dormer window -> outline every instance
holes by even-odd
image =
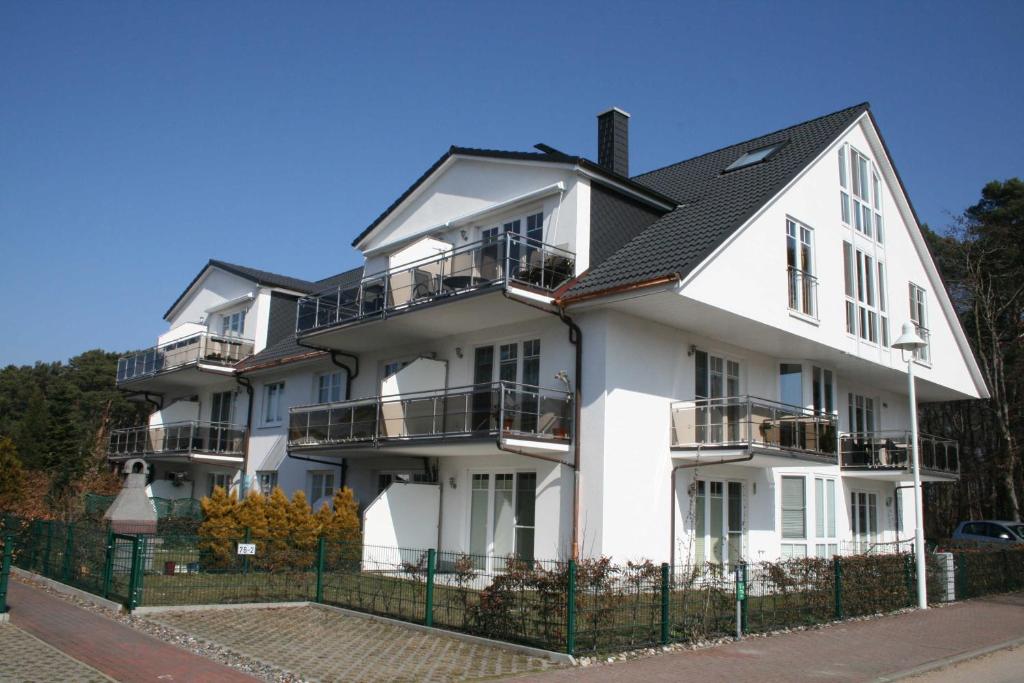
[[[786,140],[777,143],[747,151],[725,168],[723,172],[729,172],[750,166],[767,160],[772,155],[786,144]]]
[[[220,333],[225,336],[229,336],[240,337],[244,335],[245,321],[245,317],[246,311],[244,309],[228,313],[221,314],[221,328]]]

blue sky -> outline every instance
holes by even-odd
[[[1024,85],[1020,72],[1024,3],[640,3],[290,3],[174,2],[7,2],[0,5],[0,253],[0,364],[60,360],[92,347],[123,350],[151,345],[165,326],[161,315],[210,256],[314,280],[358,264],[350,240],[452,144],[524,150],[541,141],[573,153],[595,156],[595,113],[614,104],[631,112],[631,169],[638,173],[869,99],[922,220],[938,227],[975,200],[985,181],[1022,174]]]

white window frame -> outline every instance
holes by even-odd
[[[791,217],[787,216],[786,221],[787,285],[787,300],[790,313],[816,321],[818,317],[814,237],[814,229]]]
[[[208,495],[212,495],[213,491],[216,486],[221,486],[228,493],[230,493],[234,477],[233,473],[208,472],[207,480],[208,484]]]
[[[880,496],[879,492],[857,489],[853,489],[850,493],[850,527],[851,535],[855,549],[859,552],[866,552],[872,545],[877,543],[879,538],[879,502]],[[869,528],[865,530],[860,529],[860,520],[858,512],[860,507],[864,507],[866,511],[867,523]],[[863,495],[863,501],[859,498]],[[873,510],[874,516],[870,515]]]
[[[537,495],[540,490],[542,479],[538,470],[529,468],[473,468],[466,471],[465,485],[469,496],[469,502],[466,506],[466,521],[465,546],[472,554],[472,498],[474,475],[487,475],[487,510],[485,524],[485,550],[486,562],[478,566],[480,570],[489,572],[500,571],[504,565],[503,558],[494,556],[494,542],[495,484],[498,475],[512,475],[512,492],[513,528],[512,544],[513,552],[516,547],[520,528],[532,528],[534,536],[534,544],[533,553],[536,558],[537,526],[539,519],[537,507]],[[535,478],[534,503],[534,523],[532,527],[521,525],[515,515],[518,508],[519,478],[521,474],[533,474]],[[478,557],[474,555],[474,560],[479,561]]]
[[[885,348],[889,347],[889,336],[887,270],[883,260],[877,258],[876,254],[869,254],[852,242],[844,240],[842,249],[844,286],[845,328],[847,335],[857,338],[859,342]]]
[[[282,424],[284,420],[284,403],[283,399],[285,388],[285,382],[280,381],[265,384],[263,394],[263,402],[261,414],[262,418],[262,424],[265,426],[276,426]]]
[[[808,538],[808,494],[807,477],[803,475],[780,474],[779,487],[779,535],[784,541],[788,543],[792,541],[806,541]],[[784,484],[786,480],[799,480],[802,486],[803,496],[802,506],[800,509],[802,513],[802,535],[798,536],[787,535],[785,528],[785,511],[794,509],[785,507],[785,503]]]
[[[337,489],[335,478],[337,474],[334,470],[308,470],[308,482],[309,502],[311,506],[323,498],[331,498]],[[320,486],[317,486],[317,479],[321,478]]]
[[[883,245],[885,236],[882,205],[882,189],[881,175],[870,157],[849,144],[845,144],[839,148],[839,166],[841,209],[840,213],[843,224],[850,227],[865,237]],[[855,189],[864,190],[859,195]]]
[[[848,432],[852,434],[876,432],[880,430],[880,416],[879,412],[880,402],[877,397],[871,395],[858,393],[855,389],[847,392],[847,410]],[[863,419],[863,424],[858,424],[857,415],[857,400],[862,401]]]
[[[278,472],[275,470],[256,471],[256,478],[258,490],[265,496],[269,496],[278,484]]]
[[[318,373],[316,377],[315,387],[316,397],[315,403],[320,404],[334,403],[343,400],[344,389],[345,383],[344,383],[341,370]]]
[[[220,314],[221,327],[220,332],[221,336],[234,337],[244,337],[245,327],[246,309],[242,308],[229,312],[224,312]]]
[[[815,555],[826,558],[838,554],[838,539],[837,504],[842,495],[838,482],[834,477],[814,476],[815,534]]]
[[[714,499],[711,494],[711,488],[713,484],[721,485],[722,525],[722,566],[727,568],[733,565],[730,561],[730,535],[739,534],[739,562],[743,562],[747,552],[748,513],[747,508],[747,496],[748,484],[745,480],[698,477],[694,480],[693,498],[694,510],[692,531],[694,538],[693,560],[695,564],[715,563],[709,551],[714,538],[711,534],[710,515]],[[740,528],[738,532],[731,530],[730,501],[729,488],[733,483],[740,487],[739,503],[740,509]],[[698,512],[697,507],[700,503],[700,488],[703,483],[704,490],[703,497],[704,510]],[[703,518],[704,530],[696,529],[697,520]],[[702,542],[699,550],[696,541],[699,537]]]
[[[918,335],[926,342],[926,346],[914,351],[914,360],[924,365],[931,365],[929,321],[927,290],[913,282],[908,282],[910,313],[910,319],[913,324]]]

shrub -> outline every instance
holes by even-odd
[[[220,486],[214,488],[211,495],[202,499],[201,505],[205,519],[199,528],[199,547],[201,560],[209,569],[225,569],[234,565],[236,553],[235,543],[240,536],[240,530],[237,519],[237,497],[235,493],[229,494]]]

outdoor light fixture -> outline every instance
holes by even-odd
[[[463,358],[463,351],[462,347],[456,347],[455,349],[455,353],[458,358],[461,359]]]
[[[927,596],[923,525],[923,504],[921,487],[916,396],[914,370],[914,354],[928,344],[918,335],[913,323],[903,323],[901,336],[892,344],[893,348],[899,349],[907,363],[911,428],[913,481],[915,508],[915,557],[916,561],[918,605],[920,609],[927,609]]]
[[[461,237],[464,241],[468,241],[469,237],[468,233],[465,229],[461,229],[460,232]]]
[[[449,484],[452,489],[457,489],[455,477],[449,477]]]

